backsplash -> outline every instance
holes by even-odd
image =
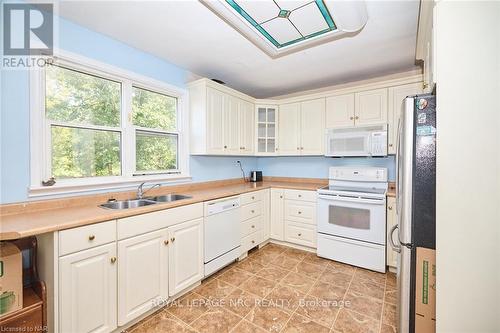
[[[257,157],[257,169],[262,170],[264,176],[302,177],[307,178],[328,178],[328,168],[332,166],[347,166],[384,167],[388,169],[388,177],[390,181],[395,181],[395,156],[375,158],[366,158],[362,157],[352,158],[339,158],[317,157],[309,157],[302,156],[298,157]]]

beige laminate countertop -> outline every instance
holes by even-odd
[[[10,240],[87,225],[100,222],[142,214],[155,211],[217,199],[269,188],[281,188],[305,190],[316,190],[326,184],[319,181],[315,183],[291,181],[265,181],[257,183],[229,183],[223,185],[219,183],[213,186],[201,186],[197,189],[195,185],[186,186],[187,190],[176,187],[166,187],[150,193],[156,195],[175,192],[192,196],[192,198],[169,203],[164,203],[131,209],[119,210],[102,209],[97,205],[106,201],[103,195],[91,199],[87,198],[81,199],[79,205],[77,200],[61,199],[56,205],[52,199],[48,206],[43,206],[43,202],[36,203],[37,208],[27,208],[30,204],[3,205],[0,217],[0,240]],[[114,197],[118,199],[123,199],[123,195],[107,194],[107,198]]]

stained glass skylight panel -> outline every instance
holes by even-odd
[[[202,0],[204,4],[256,45],[273,57],[278,56],[338,38],[343,34],[355,32],[361,29],[365,24],[368,18],[365,2],[361,0],[348,2],[342,1],[315,0]]]

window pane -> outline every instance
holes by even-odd
[[[177,107],[177,98],[134,87],[132,99],[133,121],[134,125],[148,128],[159,129],[169,131],[175,131],[177,127],[177,121],[176,117]]]
[[[137,131],[136,136],[136,171],[153,171],[174,170],[178,169],[177,164],[177,150],[178,140],[177,135],[158,134],[141,131]]]
[[[56,121],[60,121],[83,124],[88,124],[106,126],[120,126],[121,84],[117,82],[108,80],[103,78],[56,66],[49,66],[46,70],[46,114],[48,118]]]
[[[56,126],[51,127],[52,141],[52,175],[57,178],[72,178],[102,176],[112,176],[121,175],[121,169],[120,146],[121,137],[119,132],[104,131]]]

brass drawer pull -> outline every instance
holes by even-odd
[[[93,241],[95,239],[95,235],[89,235],[88,238],[89,241]]]
[[[253,245],[255,242],[254,240],[251,241]]]
[[[253,210],[251,210],[252,215],[254,213],[256,212]]]
[[[169,244],[169,240],[164,240],[164,245],[168,245]]]
[[[298,233],[299,238],[302,234],[300,233]]]
[[[251,228],[255,228],[255,225],[252,225]]]
[[[171,240],[172,244],[175,240],[175,237],[172,237]]]
[[[300,211],[298,211],[299,216],[301,214],[303,213]]]
[[[110,258],[110,261],[113,265],[117,260],[118,259],[114,256]]]
[[[388,210],[392,210],[392,206],[388,206]]]
[[[253,196],[250,198],[253,200],[256,198]]]

